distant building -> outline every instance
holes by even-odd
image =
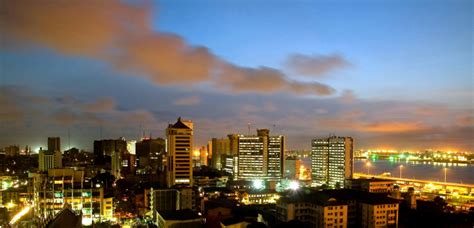
[[[5,155],[8,156],[18,156],[20,154],[20,150],[19,145],[12,145],[5,147]]]
[[[312,179],[313,183],[319,185],[326,184],[333,188],[335,187],[342,188],[344,185],[345,179],[351,179],[354,171],[353,162],[353,139],[350,137],[345,137],[331,136],[331,137],[312,140],[311,167],[312,165]]]
[[[374,179],[376,178],[369,179],[365,179],[361,178],[359,179],[347,179],[346,182],[345,187],[351,189],[360,190],[368,192],[377,193],[389,193],[393,191],[394,187],[395,181],[382,179]]]
[[[122,153],[126,151],[127,151],[127,143],[124,138],[119,139],[94,140],[94,154],[99,163],[101,163],[106,162],[103,160],[105,156],[112,156],[113,152],[118,152]]]
[[[224,161],[224,156],[228,155],[231,153],[230,148],[230,140],[227,138],[222,138],[220,139],[216,138],[212,138],[211,143],[212,141],[212,152],[211,163],[211,167],[218,169],[218,170],[222,170]]]
[[[57,168],[62,168],[62,155],[61,151],[57,150],[55,152],[42,150],[42,148],[41,147],[39,152],[38,159],[38,167],[40,171],[48,171],[48,169]]]
[[[48,151],[51,152],[61,151],[60,138],[58,137],[48,137]]]
[[[208,166],[208,152],[206,147],[204,146],[203,146],[199,149],[200,157],[200,165],[203,166]]]
[[[135,150],[136,152],[137,164],[139,169],[143,169],[150,168],[152,173],[157,173],[157,171],[164,171],[164,167],[163,160],[165,156],[165,152],[166,144],[165,140],[161,138],[151,139],[153,138],[145,138],[135,144],[136,148]]]
[[[166,172],[167,182],[167,186],[171,187],[175,185],[183,185],[192,186],[192,164],[193,142],[193,125],[191,121],[183,120],[179,117],[175,124],[170,124],[166,130],[167,142],[167,168]]]
[[[288,157],[285,159],[285,163],[284,167],[285,167],[284,177],[292,179],[298,179],[300,175],[300,171],[301,161],[296,157]]]
[[[277,180],[283,177],[284,157],[284,150],[285,146],[284,141],[284,136],[269,136],[269,129],[257,129],[257,135],[249,136],[239,135],[237,140],[238,144],[238,161],[235,163],[237,172],[234,173],[238,179],[268,179]]]

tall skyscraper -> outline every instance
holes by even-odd
[[[192,186],[192,164],[193,142],[193,125],[191,121],[182,120],[180,117],[174,125],[170,124],[166,130],[167,142],[167,169],[166,173],[167,179],[167,183],[168,187],[176,185],[187,185]]]
[[[237,140],[238,144],[238,158],[236,163],[237,167],[237,179],[253,179],[260,178],[277,180],[281,178],[283,173],[284,160],[284,136],[269,136],[269,129],[257,129],[257,135],[251,136],[240,135]]]
[[[224,166],[224,156],[230,154],[230,140],[227,138],[217,139],[219,138],[213,138],[212,141],[212,150],[211,167],[221,170]]]
[[[61,137],[48,137],[48,151],[51,152],[61,151],[60,138]]]
[[[343,187],[344,185],[345,179],[351,179],[353,174],[353,139],[350,137],[344,137],[332,136],[327,138],[313,139],[312,144],[311,162],[312,164],[312,177],[313,183],[317,185],[326,184],[332,187]]]

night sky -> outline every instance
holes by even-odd
[[[32,0],[0,0],[0,146],[15,144],[46,147],[47,136],[61,136],[63,149],[70,146],[91,149],[94,139],[123,137],[136,140],[143,133],[164,137],[165,128],[180,116],[194,121],[195,146],[204,145],[211,137],[224,137],[230,133],[247,133],[248,122],[253,134],[256,128],[269,128],[271,133],[287,135],[287,149],[310,149],[312,138],[333,134],[355,137],[355,148],[426,149],[474,150],[473,2],[469,0],[304,1],[174,1]]]

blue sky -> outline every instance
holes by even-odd
[[[273,128],[278,133],[287,135],[289,149],[309,149],[311,138],[334,133],[356,137],[356,148],[381,147],[416,149],[431,148],[448,148],[472,150],[474,133],[472,19],[472,2],[467,0],[443,1],[419,1],[412,1],[179,1],[144,2],[140,1],[101,1],[40,4],[26,1],[9,2],[5,7],[0,31],[3,41],[0,47],[0,103],[4,108],[0,115],[0,121],[5,127],[0,134],[0,146],[19,144],[42,145],[50,135],[66,136],[69,128],[75,145],[89,150],[101,127],[105,138],[121,137],[136,138],[144,130],[163,137],[166,125],[180,116],[196,121],[196,146],[203,145],[212,137],[223,137],[229,133],[245,133],[249,121],[254,128]],[[301,74],[306,68],[313,73]]]

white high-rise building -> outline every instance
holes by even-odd
[[[350,137],[344,137],[332,136],[328,138],[312,139],[312,146],[311,161],[312,167],[312,177],[313,183],[317,185],[326,184],[332,187],[343,187],[344,185],[345,179],[351,179],[353,175],[353,139]]]
[[[263,179],[278,180],[283,176],[284,156],[284,136],[269,136],[269,129],[257,129],[257,135],[252,136],[240,135],[238,137],[238,155],[235,164],[237,172],[233,173],[237,176],[237,179]]]

